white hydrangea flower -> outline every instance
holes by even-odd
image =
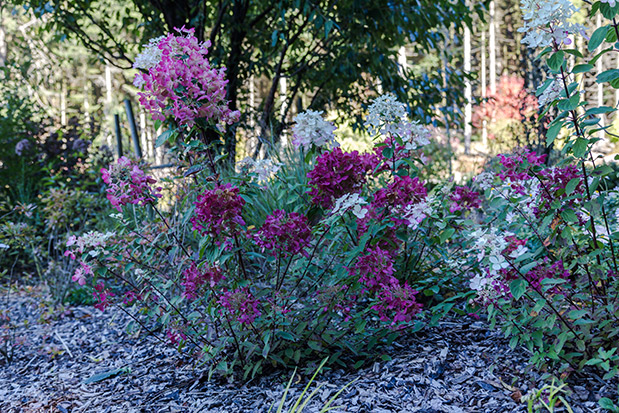
[[[266,182],[281,169],[282,164],[278,162],[274,162],[270,159],[262,159],[254,162],[254,171],[258,176],[258,181],[262,183],[262,182]]]
[[[426,126],[422,125],[417,121],[412,122],[407,119],[407,113],[405,105],[397,100],[394,94],[389,93],[376,98],[368,109],[369,113],[366,117],[365,125],[371,135],[386,134],[397,135],[403,140],[406,150],[415,150],[426,145],[430,144],[431,133]]]
[[[430,144],[430,139],[432,135],[430,131],[425,126],[420,124],[418,120],[413,122],[403,122],[402,128],[405,134],[399,136],[405,141],[405,149],[410,150],[414,150],[427,145]]]
[[[165,36],[161,36],[156,38],[150,39],[148,44],[143,46],[143,51],[137,56],[133,65],[133,68],[139,69],[143,69],[147,70],[157,65],[161,60],[162,56],[162,52],[159,48],[159,42],[165,38]]]
[[[263,159],[257,161],[250,157],[247,157],[236,163],[236,168],[237,172],[241,172],[254,173],[258,175],[257,179],[260,184],[266,182],[281,169],[282,164],[278,162],[274,162],[270,159]]]
[[[517,30],[526,34],[521,42],[532,48],[544,47],[563,44],[568,45],[572,42],[569,36],[578,33],[585,33],[584,27],[579,24],[572,23],[569,21],[578,10],[569,0],[521,0],[520,6],[523,14],[524,26]]]
[[[344,195],[336,200],[332,211],[332,215],[337,215],[341,216],[348,211],[349,211],[358,218],[363,219],[366,215],[369,209],[362,207],[368,203],[357,193],[353,193]]]
[[[78,237],[74,236],[69,237],[66,244],[67,247],[76,246],[78,251],[82,253],[88,249],[91,249],[88,254],[94,257],[100,254],[105,246],[108,239],[116,235],[114,232],[109,232],[103,233],[96,231],[90,231]]]
[[[368,109],[369,113],[364,124],[371,135],[391,133],[402,135],[403,130],[407,125],[407,114],[405,105],[397,100],[395,95],[388,93],[375,99]]]
[[[294,120],[295,124],[292,129],[293,133],[293,144],[297,146],[301,146],[306,149],[310,149],[312,145],[320,147],[329,145],[335,147],[339,146],[334,137],[334,132],[336,128],[333,123],[325,120],[322,116],[322,111],[308,110],[297,115]]]
[[[417,229],[419,225],[427,216],[431,215],[433,211],[431,206],[428,204],[427,200],[425,200],[415,204],[407,205],[402,216],[409,222],[408,227],[413,230]]]
[[[483,290],[488,283],[488,278],[484,277],[479,274],[478,274],[470,280],[470,288],[473,290],[479,291]]]
[[[493,174],[489,172],[482,172],[474,178],[474,184],[479,188],[484,191],[493,187],[494,179],[494,174]]]
[[[9,245],[2,243],[0,243],[0,249],[8,249],[10,248]]]
[[[616,3],[616,1],[614,0],[600,0],[602,4],[603,3],[607,3],[610,7],[615,7]]]
[[[557,99],[560,95],[564,88],[562,81],[558,79],[555,79],[541,94],[538,98],[538,103],[540,107],[543,107]]]

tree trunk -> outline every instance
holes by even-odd
[[[481,92],[482,100],[487,99],[487,78],[486,55],[486,32],[484,28],[481,37]],[[487,120],[482,120],[482,143],[487,150],[488,143]]]
[[[472,130],[472,86],[470,78],[465,78],[465,98],[466,102],[465,107],[464,128],[465,148],[465,152],[467,155],[470,151]],[[471,71],[471,32],[468,26],[465,26],[464,31],[464,69],[465,75],[469,75]]]
[[[496,94],[497,69],[496,54],[497,45],[496,42],[496,29],[495,6],[495,1],[493,0],[490,3],[489,11],[490,15],[489,34],[489,42],[490,74],[490,90],[492,95]]]

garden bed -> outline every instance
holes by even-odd
[[[16,336],[27,339],[17,350],[13,362],[0,368],[0,411],[5,412],[116,412],[146,411],[171,412],[192,411],[215,412],[266,412],[273,403],[280,400],[286,383],[292,372],[286,371],[256,379],[242,386],[214,377],[209,382],[203,370],[193,368],[186,358],[172,347],[164,345],[151,335],[128,335],[124,330],[131,318],[116,308],[109,308],[103,313],[90,306],[69,307],[61,311],[52,311],[37,291],[22,289],[9,295],[8,310],[13,322],[19,326]],[[334,411],[364,412],[525,412],[527,407],[520,399],[532,389],[543,387],[540,375],[527,369],[528,354],[522,349],[511,350],[501,333],[489,330],[485,323],[468,318],[451,318],[430,329],[403,337],[385,352],[393,360],[377,362],[355,372],[336,369],[318,377],[317,383],[325,383],[308,410],[314,412],[341,388],[356,379],[341,395],[334,405],[346,407]],[[571,394],[567,398],[574,412],[596,412],[598,398],[616,396],[617,383],[603,381],[593,374],[580,373],[569,378]],[[297,398],[308,378],[298,376],[287,400]],[[3,293],[2,307],[6,309],[7,301]]]

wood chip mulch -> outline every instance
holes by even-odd
[[[269,375],[244,384],[226,382],[221,379],[208,381],[204,371],[193,367],[183,355],[148,335],[128,335],[125,330],[130,318],[118,309],[110,308],[103,313],[91,307],[83,306],[51,312],[40,295],[23,289],[6,296],[6,289],[0,299],[0,310],[10,315],[20,345],[12,362],[0,361],[0,412],[267,412],[272,405],[280,400],[291,370]],[[317,384],[324,384],[305,411],[316,412],[342,387],[356,379],[336,400],[334,412],[386,412],[450,413],[479,412],[488,413],[527,412],[527,406],[521,399],[534,388],[542,386],[539,373],[527,366],[528,356],[523,349],[511,350],[500,332],[490,330],[485,323],[466,318],[451,318],[421,332],[403,337],[386,351],[393,360],[376,362],[357,371],[331,370],[318,377]],[[617,398],[617,381],[604,382],[593,373],[570,376],[567,400],[575,413],[602,412],[596,405],[600,397]],[[306,383],[306,378],[298,377],[286,400],[295,401]]]

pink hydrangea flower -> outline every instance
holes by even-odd
[[[306,175],[310,178],[309,184],[312,188],[309,193],[312,197],[313,202],[327,209],[332,207],[336,199],[350,193],[358,192],[366,182],[366,176],[368,171],[372,170],[375,165],[375,157],[371,154],[360,154],[356,151],[350,152],[343,152],[339,147],[324,153],[317,158],[315,168]]]
[[[76,269],[72,278],[73,281],[78,283],[80,286],[84,286],[86,283],[86,277],[90,276],[94,276],[93,270],[91,266],[82,261],[79,261],[80,266]]]
[[[198,269],[196,263],[192,262],[190,266],[183,273],[183,280],[182,284],[185,289],[183,294],[187,299],[192,300],[197,297],[198,291],[201,287],[207,284],[213,287],[225,277],[219,267],[209,267]]]
[[[359,277],[359,282],[365,286],[370,291],[376,291],[398,283],[397,279],[393,276],[394,272],[393,260],[389,252],[382,249],[377,245],[373,248],[368,248],[365,253],[358,257],[354,266],[347,269],[350,275]]]
[[[411,178],[409,175],[401,176],[396,175],[391,183],[385,188],[381,188],[375,193],[372,205],[375,208],[383,208],[387,206],[403,209],[409,205],[418,203],[424,201],[427,196],[427,191],[423,183],[417,177]]]
[[[384,322],[389,322],[393,325],[404,322],[410,322],[416,314],[420,312],[422,305],[416,302],[415,295],[419,292],[414,290],[406,283],[402,286],[396,283],[387,286],[376,294],[377,303],[370,308],[377,311],[380,319]]]
[[[218,303],[235,317],[237,321],[243,324],[252,324],[261,314],[259,307],[259,303],[252,295],[247,287],[242,288],[238,288],[232,291],[225,291],[220,297]]]
[[[521,152],[510,155],[499,154],[498,156],[503,169],[498,173],[499,177],[503,180],[511,179],[513,181],[527,180],[532,178],[529,172],[530,167],[542,165],[546,158],[546,155],[537,156],[536,152],[530,151],[532,152],[525,153]]]
[[[145,52],[148,59],[137,59],[147,61],[148,73],[138,73],[133,83],[144,91],[138,93],[140,102],[150,113],[153,119],[162,121],[169,116],[173,117],[180,126],[192,127],[197,119],[204,119],[208,122],[232,124],[239,120],[240,112],[230,110],[225,99],[226,91],[225,68],[214,69],[207,58],[210,41],[200,43],[194,35],[194,28],[188,29],[183,28],[175,29],[177,34],[172,33],[151,43]]]
[[[179,342],[187,340],[187,336],[182,331],[169,329],[166,333],[167,338],[169,339],[171,344],[174,345],[178,344]]]
[[[472,191],[469,187],[465,186],[457,186],[454,191],[449,197],[452,202],[449,211],[452,213],[463,210],[469,210],[481,207],[481,200],[480,195],[477,191]]]
[[[103,282],[99,280],[99,283],[95,286],[95,290],[93,293],[94,298],[98,301],[94,306],[96,308],[102,311],[104,311],[110,303],[107,299],[115,295],[108,290],[110,289],[106,289]]]
[[[258,231],[254,236],[255,243],[264,251],[267,250],[270,255],[276,256],[281,252],[291,255],[295,255],[301,253],[307,256],[305,248],[309,243],[311,239],[311,231],[306,217],[297,213],[287,213],[282,210],[277,210],[266,218],[264,225]]]
[[[241,215],[245,201],[239,194],[239,188],[229,183],[226,183],[205,191],[199,195],[195,204],[196,208],[191,221],[194,230],[198,230],[203,235],[209,235],[214,238],[222,235],[229,236],[236,232],[239,226],[246,225]]]
[[[103,181],[108,185],[107,192],[107,198],[118,211],[122,212],[122,206],[129,204],[143,205],[149,202],[153,201],[162,196],[160,193],[161,188],[152,188],[151,185],[157,182],[154,178],[146,175],[139,167],[137,163],[124,156],[119,158],[116,164],[110,165],[108,169],[102,168],[101,171]]]

